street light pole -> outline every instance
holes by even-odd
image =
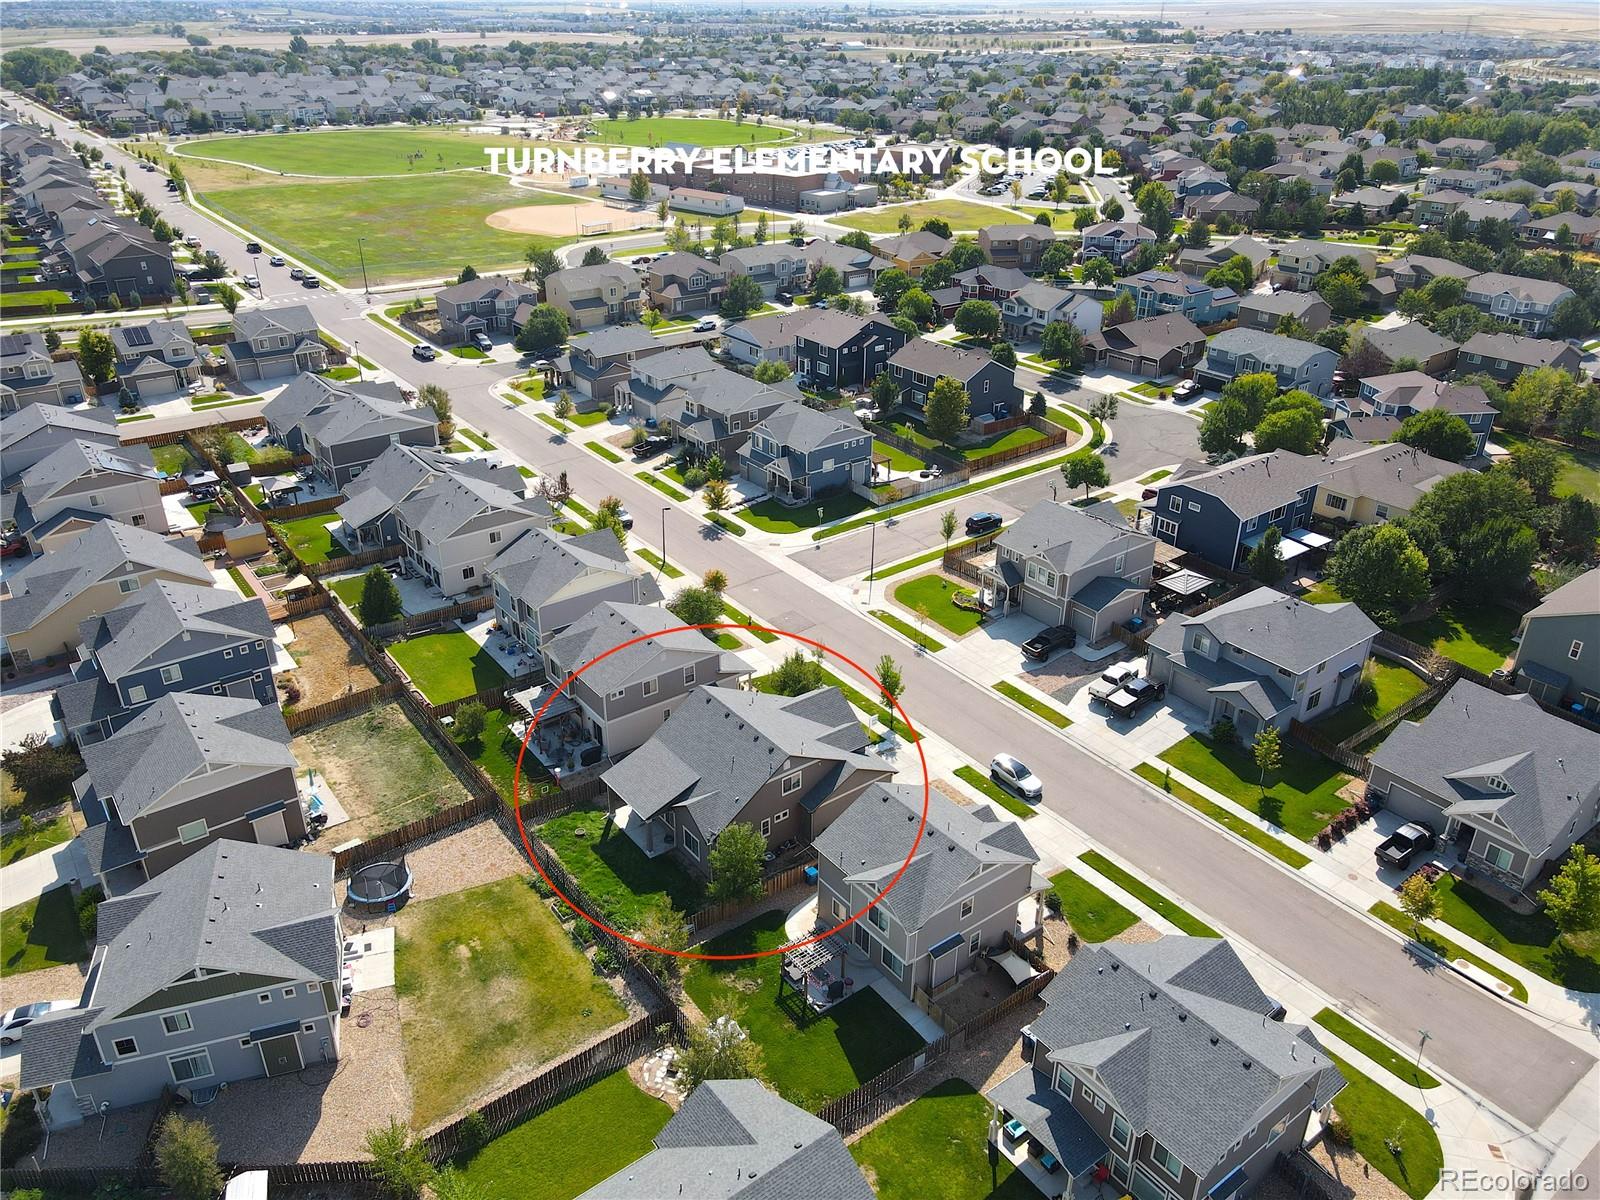
[[[1430,1032],[1426,1028],[1419,1030],[1420,1038],[1419,1048],[1416,1063],[1418,1069],[1420,1070],[1423,1051],[1427,1042],[1432,1036]]]
[[[364,258],[364,237],[358,237],[358,252],[363,278],[364,297],[370,301],[371,295]]]
[[[670,510],[670,506],[661,506],[661,540],[660,563],[657,570],[658,581],[662,576],[667,562],[667,535],[666,516]]]
[[[875,574],[875,539],[877,522],[871,522],[870,529],[869,570],[867,577],[867,604],[871,606],[873,578]]]

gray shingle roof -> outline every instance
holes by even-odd
[[[1238,327],[1221,332],[1210,340],[1210,349],[1237,356],[1252,355],[1264,363],[1297,370],[1315,358],[1334,356],[1332,352],[1317,344],[1260,330]]]
[[[652,606],[606,601],[579,618],[546,644],[546,652],[563,676],[593,662],[582,678],[594,690],[604,695],[675,669],[708,664],[717,673],[745,674],[753,670],[739,655],[722,651],[699,630],[678,630],[684,622],[669,610]],[[623,647],[624,643],[650,634],[656,635]]]
[[[491,561],[487,570],[513,597],[535,610],[586,575],[596,576],[596,586],[608,586],[630,576],[637,580],[639,601],[659,599],[659,590],[628,559],[612,530],[604,529],[573,537],[536,527],[520,534]]]
[[[1176,650],[1191,628],[1203,628],[1223,646],[1239,647],[1297,675],[1377,634],[1378,628],[1356,605],[1346,602],[1334,604],[1310,604],[1266,587],[1262,587],[1200,615],[1163,623],[1157,634],[1173,629],[1158,645]]]
[[[972,350],[960,349],[922,337],[916,337],[911,339],[888,360],[894,365],[930,377],[949,377],[965,383],[995,361],[987,354]]]
[[[260,598],[244,598],[224,589],[158,580],[108,612],[80,624],[80,635],[108,680],[115,680],[143,667],[189,657],[247,641],[273,639],[273,625]]]
[[[347,500],[335,511],[353,529],[381,519],[418,488],[439,474],[449,474],[487,481],[516,492],[522,490],[521,477],[514,467],[497,467],[483,459],[451,455],[435,447],[415,447],[396,442],[392,444],[344,489]]]
[[[1157,490],[1181,485],[1219,498],[1236,516],[1246,519],[1296,502],[1301,492],[1316,485],[1321,477],[1321,459],[1285,451],[1273,451],[1268,453],[1243,457],[1218,467],[1193,474],[1176,473]],[[1158,495],[1158,508],[1164,503]]]
[[[996,545],[1025,557],[1041,557],[1058,572],[1070,573],[1105,556],[1115,544],[1122,542],[1124,550],[1150,543],[1151,535],[1136,533],[1111,503],[1103,503],[1090,508],[1077,508],[1067,502],[1038,502],[1001,534]]]

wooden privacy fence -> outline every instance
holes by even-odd
[[[1295,720],[1291,720],[1289,726],[1290,738],[1304,747],[1328,759],[1345,770],[1363,779],[1370,777],[1371,760],[1366,756],[1347,749],[1329,739],[1313,728]]]
[[[366,627],[367,637],[380,642],[393,640],[416,632],[471,616],[475,616],[494,609],[493,596],[488,594],[457,602],[387,623]]]
[[[487,796],[479,794],[459,803],[440,810],[399,827],[374,836],[334,854],[334,870],[336,877],[364,864],[420,841],[465,824],[494,811],[498,805],[498,796]]]
[[[403,686],[397,681],[385,681],[371,687],[346,694],[318,704],[294,708],[284,713],[285,723],[291,733],[368,708],[375,704],[398,694]]]
[[[305,516],[316,515],[333,511],[345,502],[346,496],[339,494],[334,496],[322,497],[300,503],[281,505],[255,506],[262,519],[268,521],[283,521]]]
[[[714,903],[698,910],[684,919],[692,936],[698,936],[705,930],[743,912],[759,907],[769,898],[805,882],[807,869],[816,863],[813,859],[795,865],[763,879],[761,895],[753,897],[742,897]]]
[[[967,464],[964,459],[936,448],[931,449],[912,439],[896,433],[887,426],[875,421],[864,421],[863,425],[871,432],[874,438],[893,448],[901,451],[932,465],[938,465],[946,474],[967,472]]]
[[[965,466],[970,474],[977,474],[1016,460],[1044,453],[1075,440],[1079,435],[1030,414],[1023,423],[1041,434],[1042,438],[1004,450],[966,459]]]
[[[390,546],[385,546],[336,557],[323,562],[308,564],[299,560],[302,573],[313,579],[354,570],[399,558],[403,552],[404,546],[397,543]],[[260,519],[269,521],[275,518],[264,516]]]
[[[1340,749],[1356,753],[1358,747],[1391,729],[1414,711],[1436,702],[1452,684],[1452,679],[1435,682],[1382,717],[1338,743]]]

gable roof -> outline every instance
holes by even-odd
[[[106,679],[113,681],[145,666],[193,656],[215,648],[230,647],[241,641],[273,639],[273,625],[261,600],[218,588],[157,580],[107,612],[80,623],[80,635],[85,647],[91,650]]]
[[[1354,603],[1310,604],[1267,587],[1261,587],[1197,616],[1164,622],[1156,633],[1164,635],[1157,646],[1168,650],[1183,646],[1190,628],[1203,628],[1222,646],[1238,647],[1296,675],[1378,634],[1378,628]]]
[[[630,577],[636,580],[640,600],[660,599],[660,593],[653,580],[631,563],[613,531],[604,528],[574,537],[537,526],[522,533],[496,555],[485,571],[496,578],[512,598],[535,610],[585,575],[598,575],[605,585]]]
[[[1189,474],[1179,471],[1158,486],[1158,493],[1172,487],[1185,487],[1216,497],[1240,518],[1248,518],[1297,501],[1301,492],[1314,486],[1321,478],[1320,459],[1285,451],[1274,451],[1264,454],[1245,456],[1223,465]]]
[[[971,379],[987,367],[996,363],[989,354],[954,347],[923,337],[913,337],[890,358],[890,364],[916,373],[933,377],[948,377],[963,382]]]
[[[657,678],[665,672],[715,659],[720,674],[746,674],[754,669],[736,653],[722,651],[699,630],[679,628],[685,623],[668,609],[647,605],[607,601],[580,617],[547,642],[544,649],[560,672],[570,673],[590,663],[582,678],[596,693],[608,694],[644,680]]]
[[[1116,544],[1125,550],[1151,542],[1151,535],[1135,532],[1112,503],[1104,503],[1088,508],[1076,507],[1066,502],[1042,501],[1032,506],[997,538],[997,546],[1027,558],[1041,557],[1056,571],[1069,574],[1104,557]]]
[[[196,543],[190,538],[168,539],[150,531],[114,521],[98,521],[63,546],[50,550],[26,564],[9,581],[9,594],[0,601],[5,623],[11,630],[28,629],[91,586],[112,578],[158,571],[209,586],[213,581]]]

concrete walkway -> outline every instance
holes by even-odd
[[[27,902],[54,888],[70,882],[89,880],[90,873],[87,863],[83,858],[75,838],[0,868],[0,907],[10,907]]]

